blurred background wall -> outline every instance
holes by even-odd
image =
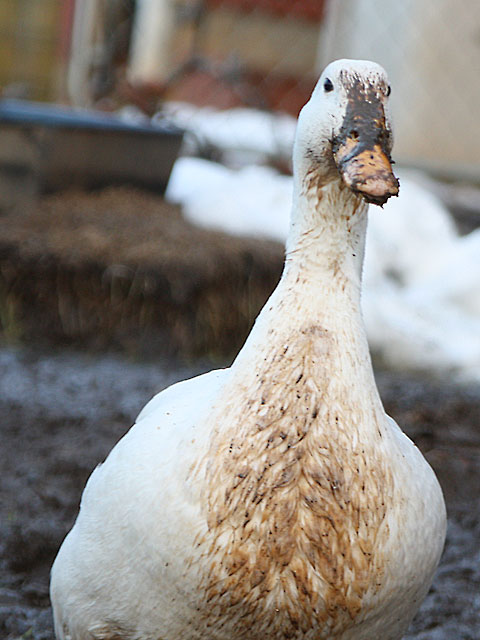
[[[397,159],[408,163],[433,168],[441,172],[454,172],[457,176],[480,175],[480,127],[476,116],[480,107],[480,3],[476,0],[363,0],[333,0],[325,23],[324,36],[319,57],[320,65],[339,57],[365,58],[376,60],[387,69],[393,88],[391,100],[397,134],[395,149]]]
[[[4,94],[46,100],[57,100],[63,93],[63,84],[69,60],[70,50],[70,37],[75,5],[73,0],[58,2],[54,0],[1,0],[0,5],[0,84]]]
[[[0,82],[4,94],[112,109],[130,102],[153,114],[163,99],[183,100],[225,108],[242,105],[297,114],[310,93],[319,71],[331,58],[346,57],[375,59],[386,67],[394,87],[392,102],[397,133],[396,156],[403,163],[424,167],[443,175],[480,180],[480,128],[477,115],[480,103],[480,1],[474,0],[303,0],[71,0],[2,0],[0,7]]]

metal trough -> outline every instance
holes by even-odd
[[[42,193],[54,191],[74,186],[90,189],[103,187],[109,185],[127,184],[139,186],[160,193],[164,192],[182,141],[183,132],[176,127],[167,123],[156,125],[129,123],[114,115],[98,112],[24,101],[0,99],[0,199],[5,206],[5,196],[9,201],[18,191]]]

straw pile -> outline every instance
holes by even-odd
[[[90,348],[118,348],[133,353],[161,353],[187,357],[203,355],[226,357],[233,354],[244,340],[256,315],[280,277],[284,249],[274,242],[250,238],[233,238],[222,233],[195,228],[184,220],[179,209],[165,202],[161,197],[123,186],[93,193],[71,192],[44,196],[35,203],[2,212],[0,230],[0,326],[6,341],[46,340],[62,344],[75,344]]]

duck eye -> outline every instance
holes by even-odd
[[[326,78],[324,82],[324,88],[325,92],[329,92],[333,91],[334,87],[332,81],[328,78]]]
[[[386,96],[389,97],[391,93],[391,87],[389,84],[386,91]]]

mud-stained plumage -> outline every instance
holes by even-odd
[[[385,72],[375,63],[342,60],[328,65],[299,118],[294,154],[294,195],[284,274],[232,366],[172,386],[148,403],[135,424],[92,475],[85,489],[78,519],[63,544],[53,567],[51,589],[57,638],[75,640],[283,640],[291,637],[306,640],[400,640],[427,591],[440,557],[445,535],[445,512],[442,494],[433,472],[414,445],[385,413],[375,385],[360,308],[361,280],[368,202],[381,204],[399,191],[390,160],[392,139],[388,108],[388,82]]]

